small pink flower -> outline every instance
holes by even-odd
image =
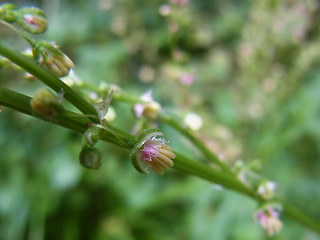
[[[261,209],[256,212],[254,216],[255,220],[266,230],[269,236],[272,236],[280,231],[283,225],[279,218],[280,217],[280,213],[273,207],[270,206],[264,209]]]
[[[173,166],[174,165],[172,160],[171,159],[175,158],[175,154],[173,153],[171,148],[167,145],[156,140],[147,140],[142,150],[138,153],[137,158],[147,166],[159,174],[163,174],[165,169],[169,169],[168,168]]]
[[[194,74],[188,73],[189,74],[185,74],[180,77],[180,82],[184,84],[185,85],[189,85],[193,84],[194,80],[195,82],[195,78]]]
[[[170,15],[171,11],[171,7],[167,4],[164,4],[159,7],[159,11],[160,15],[165,16],[166,16]]]
[[[137,117],[140,118],[143,116],[150,118],[156,118],[159,111],[160,111],[161,107],[161,105],[153,100],[152,95],[152,90],[149,90],[143,94],[140,98],[140,100],[144,103],[139,103],[135,104],[134,109],[134,111]]]
[[[166,140],[162,138],[162,134],[158,131],[147,136],[137,147],[138,150],[135,156],[134,156],[139,163],[140,168],[139,172],[148,173],[147,167],[153,170],[159,174],[163,174],[165,170],[174,165],[172,160],[176,157],[171,148],[166,144]]]

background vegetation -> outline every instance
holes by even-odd
[[[153,89],[154,97],[166,111],[174,112],[183,119],[186,113],[195,112],[203,118],[204,124],[197,134],[212,149],[231,163],[241,159],[248,163],[258,162],[262,164],[262,174],[277,182],[279,194],[320,220],[320,192],[319,188],[320,172],[320,69],[320,32],[319,26],[320,6],[316,0],[254,0],[232,1],[213,0],[191,1],[181,7],[171,2],[156,0],[129,0],[45,1],[11,1],[19,6],[30,5],[41,7],[48,17],[49,31],[41,37],[57,41],[61,48],[74,61],[76,74],[86,82],[98,86],[103,83],[115,83],[132,95],[138,97],[149,89]],[[78,154],[81,148],[81,135],[23,115],[4,108],[0,116],[0,239],[12,240],[25,239],[61,239],[65,240],[82,239],[149,239],[187,239],[248,240],[267,239],[266,233],[251,219],[256,206],[254,202],[244,197],[226,190],[220,191],[213,185],[198,179],[171,171],[162,176],[137,174],[128,159],[128,153],[113,145],[102,143],[98,146],[103,156],[103,166],[97,171],[82,169],[78,162]],[[26,80],[21,72],[8,70],[2,60],[0,75],[0,85],[31,95],[42,85],[39,81]],[[272,239],[293,239],[316,240],[319,236],[285,218],[283,232]],[[131,132],[139,121],[135,119],[132,109],[120,102],[112,102],[117,115],[114,124]],[[185,148],[189,143],[170,128],[160,126],[173,147],[192,156],[198,156],[192,148]],[[26,44],[7,28],[0,26],[0,36],[22,50]],[[185,85],[180,79],[187,76],[194,77],[194,84]],[[170,12],[167,16],[163,4],[168,4]],[[88,97],[96,97],[87,90]]]

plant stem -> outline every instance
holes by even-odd
[[[219,159],[215,154],[210,151],[206,145],[191,133],[189,129],[184,128],[181,124],[171,117],[160,115],[159,120],[169,125],[178,131],[191,141],[204,155],[206,157],[211,161],[218,165],[221,169],[230,175],[234,175],[229,167],[220,160]]]
[[[19,112],[62,126],[81,133],[85,132],[89,123],[91,123],[85,116],[65,110],[63,114],[52,121],[50,121],[44,117],[33,112],[30,104],[31,98],[22,94],[6,89],[0,87],[0,105],[2,105],[13,109]],[[182,154],[176,152],[176,158],[174,161],[175,165],[174,168],[179,171],[196,176],[208,181],[219,184],[227,188],[238,192],[256,200],[261,201],[258,195],[248,189],[241,183],[232,178],[228,175],[218,171],[198,161],[191,160]],[[276,200],[281,203],[284,209],[284,214],[288,217],[311,229],[320,234],[320,224],[307,215],[290,204],[280,199]],[[113,130],[111,132],[104,129],[102,129],[102,140],[124,147],[128,149],[132,148],[134,142],[136,138],[132,135],[126,132],[111,126],[107,127]]]
[[[179,153],[175,153],[177,158],[174,161],[175,165],[174,167],[179,170],[190,174],[195,175],[212,182],[216,183],[225,187],[254,198],[258,198],[255,193],[250,190],[240,182],[232,178],[228,175],[214,169],[198,161],[195,161],[188,158]]]
[[[6,26],[12,30],[18,35],[22,38],[26,40],[30,45],[32,48],[36,45],[34,43],[35,41],[31,39],[22,32],[17,29],[11,24],[10,24],[5,21],[1,20],[0,23],[1,23]]]
[[[55,119],[51,120],[45,117],[34,112],[30,104],[31,98],[22,94],[6,89],[0,87],[0,105],[2,105],[13,109],[17,111],[37,118],[42,120],[47,121],[78,132],[84,133],[88,127],[88,124],[91,123],[84,115],[79,114],[66,110],[64,110],[62,114],[57,116]],[[119,141],[110,133],[106,131],[102,131],[102,139],[115,144],[120,145]],[[130,142],[131,139],[127,135],[121,134],[121,140],[125,142]],[[113,127],[113,131],[118,131],[122,133],[124,132]]]
[[[285,201],[281,200],[278,201],[281,202],[282,205],[284,210],[284,214],[288,217],[295,220],[299,223],[311,229],[312,229],[319,234],[320,234],[320,223],[303,212],[291,204]]]
[[[29,58],[25,56],[13,48],[9,46],[2,40],[0,40],[0,54],[7,58],[36,77],[45,84],[57,92],[63,91],[65,98],[83,113],[89,115],[97,116],[97,113],[94,107],[91,105],[83,98],[79,95],[71,88],[62,81],[50,73],[40,66],[36,62]],[[100,119],[93,117],[89,117],[92,122],[98,123]]]

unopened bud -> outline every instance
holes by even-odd
[[[91,128],[90,126],[84,134],[83,141],[88,145],[92,147],[100,140],[100,133],[101,129],[100,128],[96,126],[92,126]]]
[[[113,122],[116,118],[116,116],[117,116],[115,111],[113,107],[110,106],[108,112],[105,117],[106,121],[109,123]]]
[[[184,122],[187,127],[194,131],[195,131],[199,130],[202,126],[203,125],[203,121],[201,117],[198,114],[191,112],[185,115]]]
[[[257,191],[258,194],[265,199],[268,200],[274,197],[275,193],[275,192],[277,185],[276,183],[271,181],[265,181],[267,180],[263,181],[259,184]]]
[[[101,165],[101,155],[97,148],[87,146],[85,144],[81,151],[79,157],[80,164],[84,167],[90,169],[98,169]]]
[[[43,63],[52,74],[59,78],[68,75],[70,69],[75,66],[74,65],[70,58],[66,56],[63,52],[61,52],[55,44],[45,41],[39,41],[34,49],[34,52],[35,56],[41,55]]]
[[[13,4],[4,4],[0,5],[0,19],[5,21],[9,23],[12,23],[16,21],[16,15],[14,11],[16,8],[17,7]]]
[[[48,89],[44,88],[42,88],[37,91],[34,95],[32,101],[31,99],[31,104],[32,108],[37,114],[48,117],[49,119],[53,119],[57,117],[63,110],[63,108],[59,103],[56,96]]]
[[[17,19],[17,23],[26,31],[33,34],[40,34],[46,31],[47,29],[47,21],[45,15],[42,10],[41,10],[37,8],[22,8],[22,9],[18,11]]]

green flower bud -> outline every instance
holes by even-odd
[[[101,155],[97,148],[91,147],[87,145],[84,145],[79,155],[79,160],[81,165],[86,168],[91,169],[98,169],[101,165]]]
[[[100,134],[101,128],[100,128],[96,126],[91,126],[93,127],[89,127],[85,133],[83,139],[84,143],[92,147],[100,140]]]
[[[32,108],[36,113],[40,115],[45,116],[49,119],[54,119],[63,111],[63,107],[60,104],[57,97],[48,89],[44,88],[42,88],[37,91],[34,95],[32,101],[31,99],[31,104]]]
[[[40,34],[46,31],[47,29],[47,21],[43,11],[37,8],[23,8],[17,12],[17,23],[26,31],[33,34]]]
[[[0,19],[1,19],[9,23],[12,23],[16,21],[16,14],[13,10],[17,9],[16,8],[16,6],[12,4],[3,4],[1,5],[0,6]]]
[[[54,75],[59,78],[68,75],[68,74],[70,70],[74,65],[72,61],[62,52],[57,47],[54,42],[40,41],[38,41],[35,48],[33,50],[34,55],[36,58],[41,55],[42,59],[41,60],[48,70]]]

